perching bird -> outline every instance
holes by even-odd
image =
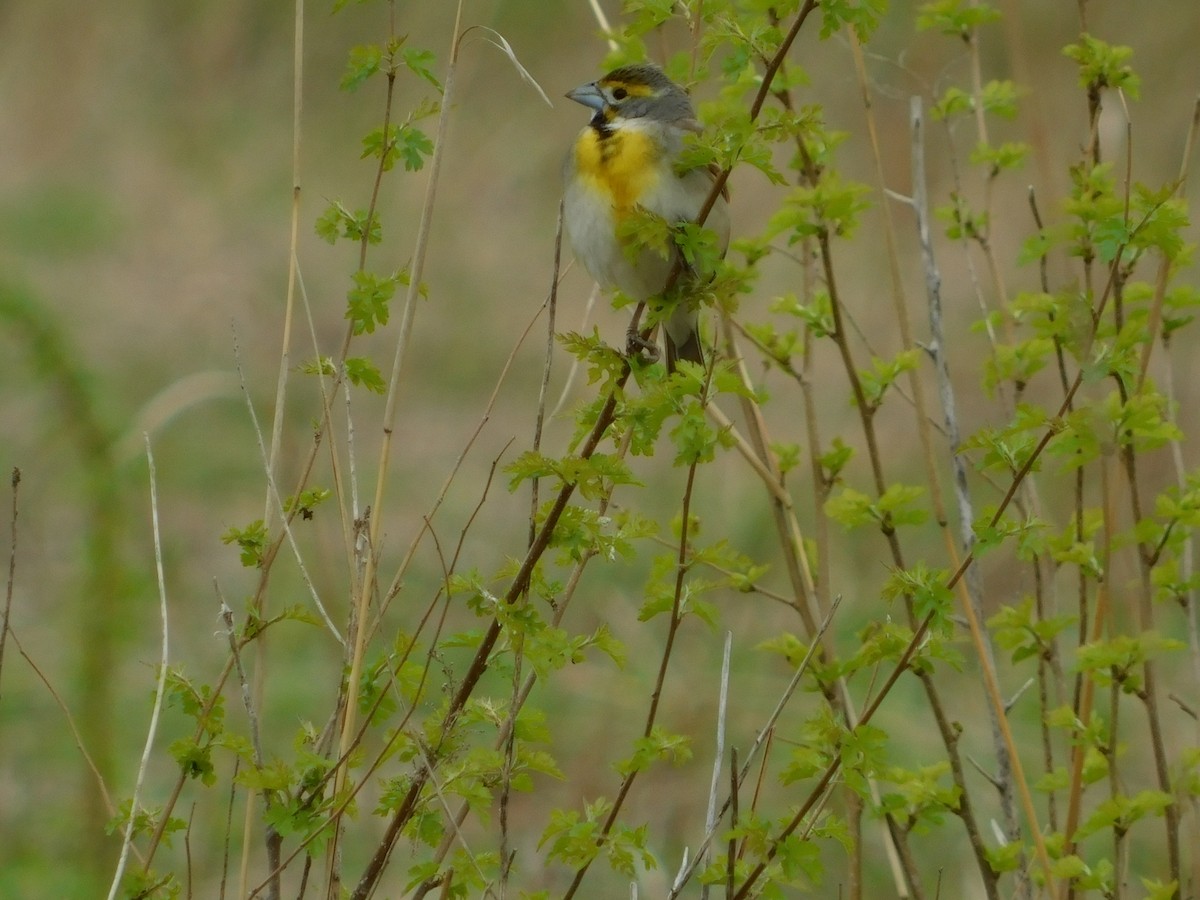
[[[695,221],[713,186],[715,171],[703,166],[680,172],[677,168],[686,133],[702,131],[692,104],[685,91],[654,64],[620,66],[600,79],[569,91],[565,96],[595,111],[567,158],[565,169],[564,223],[577,258],[601,287],[614,288],[641,302],[663,293],[679,253],[675,248],[667,256],[645,247],[631,260],[626,242],[619,234],[622,223],[639,211],[663,218],[669,225]],[[677,358],[704,364],[698,329],[699,310],[695,301],[684,297],[663,323],[667,370],[673,372]],[[730,237],[727,198],[719,195],[704,224],[716,234],[719,250],[723,253]]]

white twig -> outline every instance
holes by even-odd
[[[730,667],[732,632],[727,632],[725,637],[719,697],[716,736],[716,749],[706,815],[706,833],[715,832],[717,816],[717,798],[720,785],[725,753],[726,720]],[[701,898],[708,898],[708,884],[702,888]],[[712,861],[710,857],[704,861],[706,866]],[[706,856],[711,857],[711,847],[706,852]]]
[[[690,862],[689,849],[685,846],[683,850],[680,867],[676,875],[673,884],[673,888],[681,886],[689,871]],[[707,884],[702,893],[702,898],[707,896]]]
[[[807,671],[812,659],[842,600],[842,596],[837,594],[832,601],[828,612],[813,636],[806,653],[797,669],[747,754],[738,776],[739,783],[743,781],[749,772],[754,758],[767,740],[775,725]],[[716,833],[716,824],[706,829],[706,834],[691,865],[677,877],[676,882],[668,896],[668,900],[678,897],[683,887],[694,873],[699,861],[707,851]],[[716,817],[718,821],[729,806],[731,798],[727,797]]]
[[[148,435],[144,437],[149,470],[152,520],[157,580],[159,592],[162,637],[160,665],[155,698],[149,728],[140,763],[131,800],[129,818],[126,824],[119,861],[108,895],[109,900],[115,900],[121,883],[132,845],[134,825],[137,815],[139,796],[147,769],[164,697],[168,660],[168,617],[158,513],[155,465]]]

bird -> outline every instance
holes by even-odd
[[[681,171],[678,166],[686,135],[703,131],[688,93],[655,64],[641,63],[618,67],[599,79],[568,91],[565,96],[593,111],[569,152],[564,167],[563,223],[577,260],[604,289],[616,289],[640,303],[662,294],[674,268],[680,264],[674,244],[666,255],[651,247],[629,248],[629,238],[622,235],[622,224],[644,213],[659,217],[669,225],[696,221],[712,189],[718,171],[715,167],[699,166]],[[677,359],[703,365],[697,300],[684,296],[663,322],[667,373],[675,372]],[[703,225],[715,233],[722,256],[727,246],[730,229],[727,195],[724,191],[716,199]],[[694,281],[695,274],[684,267],[684,276]]]

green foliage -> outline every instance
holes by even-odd
[[[902,374],[912,371],[917,367],[918,357],[916,349],[900,352],[894,359],[884,360],[876,357],[872,357],[872,369],[859,371],[859,380],[862,387],[866,407],[870,410],[877,409],[881,404],[886,392]]]
[[[822,0],[819,6],[822,17],[820,36],[827,39],[844,27],[851,27],[860,41],[868,40],[888,7],[888,0]]]
[[[593,499],[603,496],[615,484],[638,484],[627,464],[617,456],[609,454],[593,454],[587,458],[572,456],[554,459],[531,450],[524,453],[505,468],[511,475],[509,489],[514,490],[527,480],[549,477],[555,478],[557,487],[571,486],[577,489],[584,498]]]
[[[1034,614],[1034,598],[1028,597],[1019,604],[1003,606],[987,623],[1000,647],[1011,652],[1014,664],[1029,658],[1048,660],[1052,657],[1056,640],[1076,620],[1076,616],[1064,615],[1042,618]]]
[[[1137,99],[1140,87],[1140,79],[1128,63],[1133,53],[1130,47],[1110,44],[1085,33],[1078,43],[1069,45],[1063,50],[1064,55],[1073,60],[1079,65],[1079,85],[1089,90],[1111,89],[1125,91],[1132,99]]]
[[[1163,637],[1152,632],[1144,632],[1136,636],[1120,635],[1112,639],[1093,642],[1081,646],[1078,651],[1078,662],[1081,669],[1089,672],[1098,684],[1115,686],[1125,693],[1139,694],[1144,690],[1143,667],[1147,661],[1169,651],[1182,650],[1186,645],[1180,641]]]
[[[369,358],[357,357],[347,357],[343,362],[347,380],[353,385],[362,387],[373,393],[382,394],[386,392],[386,383],[379,369]]]
[[[954,602],[953,592],[947,587],[948,572],[929,569],[921,563],[911,569],[894,571],[882,591],[884,597],[889,600],[902,599],[912,604],[915,615],[922,621],[929,619],[933,628],[940,629],[945,627]]]
[[[962,0],[939,0],[939,2],[927,3],[920,6],[916,22],[917,30],[937,30],[945,35],[966,39],[983,24],[999,21],[1001,17],[999,10],[986,3],[967,3]]]
[[[246,567],[255,567],[261,565],[263,556],[268,544],[268,534],[265,524],[261,518],[240,529],[235,527],[230,528],[221,536],[222,544],[237,544],[240,550],[240,557],[242,565]]]
[[[314,514],[315,508],[331,498],[333,492],[323,488],[304,489],[298,496],[289,497],[284,500],[283,507],[285,512],[298,514],[304,519],[311,519]]]
[[[615,767],[620,775],[625,776],[644,771],[653,763],[659,761],[669,761],[677,765],[683,764],[691,758],[690,740],[686,735],[673,734],[656,725],[649,735],[635,741],[633,754],[628,758],[618,762]]]
[[[351,91],[356,89],[365,81],[380,70],[383,60],[383,49],[377,45],[362,45],[351,48],[348,57],[346,69],[340,83],[341,90]]]
[[[918,506],[916,501],[924,495],[924,489],[918,486],[897,484],[888,488],[883,495],[876,500],[852,488],[845,487],[828,500],[824,510],[832,519],[847,528],[855,528],[870,524],[877,524],[886,530],[902,525],[919,525],[927,519],[927,512]]]
[[[398,270],[389,275],[380,276],[364,270],[359,270],[352,274],[353,287],[348,291],[345,318],[351,322],[354,334],[373,333],[377,327],[386,325],[389,319],[389,306],[398,285],[408,285],[410,281],[407,270]]]
[[[407,171],[416,171],[422,168],[426,159],[433,151],[433,143],[425,133],[411,124],[404,123],[392,125],[369,132],[362,140],[363,147],[362,158],[372,157],[379,160],[382,171],[390,171],[397,161],[402,161]]]
[[[148,835],[154,832],[160,824],[161,811],[139,808],[132,818],[132,835],[136,837]],[[106,824],[105,830],[108,835],[123,835],[130,826],[132,799],[126,799],[121,802],[116,813]],[[184,819],[169,816],[162,830],[168,843],[173,835],[185,830],[188,824]]]
[[[769,237],[787,234],[788,244],[794,244],[808,237],[853,237],[862,213],[870,206],[865,197],[870,192],[867,186],[855,183],[844,183],[836,173],[831,173],[814,185],[794,188],[785,200],[781,209],[772,216],[767,231]]]
[[[878,810],[891,816],[907,828],[911,828],[918,833],[926,833],[932,828],[943,824],[946,812],[952,814],[958,810],[961,790],[957,785],[945,783],[950,771],[948,762],[939,763],[912,771],[893,766],[883,773],[882,780],[895,788],[882,794]]]
[[[332,202],[315,223],[316,234],[332,245],[341,238],[357,241],[365,241],[369,244],[378,244],[382,239],[381,223],[364,209],[349,211],[340,202]]]
[[[539,843],[539,847],[548,846],[548,857],[575,868],[587,865],[602,854],[614,870],[628,877],[636,875],[636,866],[655,868],[655,860],[645,846],[647,836],[645,827],[631,828],[625,825],[606,834],[601,829],[602,820],[612,809],[612,803],[602,798],[585,805],[583,817],[576,811],[552,810],[550,821]]]

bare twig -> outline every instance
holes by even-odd
[[[550,289],[547,302],[547,342],[541,383],[539,393],[532,446],[535,453],[540,450],[546,410],[546,402],[554,354],[556,315],[563,228],[563,204],[560,200],[556,227],[553,260],[553,270]],[[531,505],[529,529],[529,543],[531,544],[535,536],[537,510],[539,503],[539,479],[533,478],[531,489]]]
[[[12,602],[14,589],[17,545],[18,498],[21,475],[19,468],[14,467],[12,471],[11,480],[12,495],[10,521],[10,556],[7,575],[3,621],[0,625],[0,676],[3,671],[4,652],[9,631]]]
[[[942,325],[941,276],[934,253],[930,226],[925,169],[924,121],[921,97],[913,96],[910,105],[913,198],[911,205],[915,216],[925,275],[931,338],[929,351],[934,363],[954,476],[953,483],[957,502],[961,545],[965,552],[971,552],[975,542],[974,525],[975,516],[960,439],[956,399],[946,354],[946,343]],[[1019,826],[1013,798],[1014,788],[1020,793],[1030,830],[1039,832],[1038,821],[1008,721],[995,670],[995,657],[990,638],[980,624],[981,613],[978,571],[974,566],[960,583],[959,596],[982,673],[998,770],[993,781],[999,791],[1009,840],[1019,838]],[[959,559],[947,530],[943,526],[952,560]],[[1023,881],[1018,885],[1020,893],[1027,894],[1028,887]]]
[[[102,773],[86,747],[83,737],[66,703],[45,674],[24,649],[15,630],[10,629],[10,636],[18,652],[48,691],[58,707],[63,714],[77,748],[95,779],[104,804],[110,818],[116,815],[117,809],[113,802]],[[140,853],[135,846],[134,851],[141,858]]]
[[[705,827],[707,833],[715,830],[717,818],[717,800],[724,761],[724,750],[726,734],[726,721],[732,639],[732,632],[727,632],[724,643],[716,731],[714,762],[706,814]],[[702,887],[701,899],[706,900],[709,892],[709,884]],[[704,864],[707,868],[711,861],[711,846],[705,855]]]
[[[839,594],[833,600],[829,611],[813,636],[806,653],[767,719],[759,729],[757,736],[745,758],[740,769],[734,775],[739,784],[744,782],[749,773],[754,759],[760,750],[770,741],[775,725],[804,677],[808,672],[812,661],[820,646],[822,638],[832,621],[842,599]],[[699,861],[703,858],[716,833],[719,822],[735,800],[732,793],[724,802],[696,851],[693,864],[683,873],[667,896],[667,900],[674,900],[694,873]]]
[[[291,367],[290,352],[299,262],[298,253],[301,191],[300,162],[302,127],[303,93],[304,0],[295,0],[294,12],[293,66],[292,196],[291,200],[288,274],[279,369],[277,378],[275,403],[271,434],[270,451],[266,463],[269,477],[275,473],[282,442],[282,433],[285,410],[286,388]],[[264,521],[269,529],[275,508],[271,498],[274,488],[270,487],[265,502]]]
[[[434,149],[429,162],[429,174],[418,226],[408,285],[387,388],[382,423],[383,430],[369,532],[370,551],[367,556],[365,570],[355,603],[358,626],[354,635],[348,681],[348,693],[340,739],[340,754],[344,755],[355,732],[358,685],[366,643],[369,604],[375,591],[383,514],[383,499],[388,477],[399,396],[400,377],[408,352],[421,289],[434,208],[445,149],[462,33],[461,28],[463,0],[456,5],[450,57],[443,88]],[[344,778],[340,773],[335,788],[340,791]]]
[[[730,831],[734,833],[739,823],[739,799],[738,756],[736,747],[730,749],[730,788],[729,799]],[[731,896],[735,886],[736,852],[737,842],[732,833],[727,843],[726,878],[726,896]]]
[[[126,825],[117,867],[108,895],[109,900],[115,900],[122,880],[133,840],[134,824],[136,820],[140,793],[149,764],[150,754],[156,734],[165,691],[167,673],[169,637],[167,603],[159,524],[156,473],[152,450],[148,436],[145,441],[150,483],[151,513],[162,636],[158,678],[150,723],[130,803],[129,819]],[[163,817],[169,814],[164,810]]]
[[[265,764],[259,720],[251,690],[243,665],[232,612],[220,590],[214,583],[220,605],[220,615],[226,631],[227,640],[233,657],[250,728],[251,745],[256,766],[261,769]],[[280,835],[272,826],[267,827],[266,842],[269,866],[275,874],[271,881],[268,897],[272,900],[278,900],[280,893],[279,869]],[[239,895],[245,897],[247,886],[248,854],[243,854]],[[262,790],[264,802],[268,810],[272,804],[272,791]]]

